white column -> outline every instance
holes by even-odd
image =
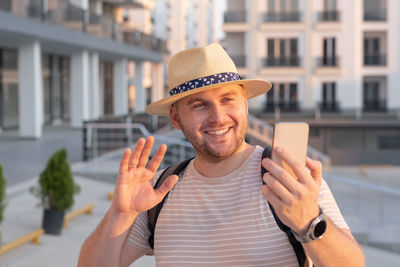
[[[301,9],[303,13],[303,17],[305,25],[305,32],[303,36],[305,36],[299,40],[300,43],[303,38],[304,46],[304,54],[303,56],[300,50],[299,53],[302,57],[300,60],[301,68],[305,68],[304,86],[302,89],[299,83],[298,91],[302,90],[304,99],[300,100],[299,98],[299,104],[303,106],[299,107],[302,109],[311,109],[315,107],[313,96],[312,78],[313,72],[312,62],[313,58],[312,52],[314,48],[313,47],[312,37],[313,31],[314,26],[312,20],[314,14],[312,5],[312,1],[304,1],[301,6],[304,6],[304,9]],[[298,46],[301,47],[301,44]]]
[[[163,68],[163,64],[161,63],[153,63],[152,66],[152,81],[151,102],[154,102],[163,98],[164,96],[164,81]]]
[[[71,102],[71,127],[81,127],[84,120],[89,120],[89,54],[87,50],[83,50],[83,51],[79,53],[72,56],[70,65],[71,69]]]
[[[398,118],[400,115],[400,92],[399,88],[400,82],[400,55],[399,51],[400,43],[400,34],[398,30],[398,25],[400,24],[400,20],[398,16],[400,12],[400,6],[399,1],[392,0],[387,3],[391,7],[388,11],[388,18],[390,18],[390,22],[388,31],[387,35],[389,40],[388,44],[387,55],[388,68],[390,71],[388,72],[387,93],[387,101],[388,109],[393,110],[397,110]]]
[[[18,49],[18,60],[19,82],[19,134],[21,137],[36,138],[40,138],[42,134],[42,127],[44,115],[43,94],[42,77],[41,54],[41,46],[38,40],[22,45]]]
[[[143,62],[135,62],[135,77],[134,81],[135,89],[135,110],[134,108],[135,113],[141,113],[145,111],[147,94],[145,89],[143,85],[144,72],[143,67]]]
[[[113,83],[113,88],[114,96],[113,101],[114,115],[124,115],[128,113],[128,86],[127,81],[128,83],[127,68],[127,59],[121,59],[114,62]]]
[[[99,57],[98,53],[93,53],[90,55],[89,64],[89,119],[97,119],[101,116],[100,107],[100,74],[99,61]]]

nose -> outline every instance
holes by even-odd
[[[209,123],[218,123],[223,121],[226,114],[224,109],[223,106],[218,103],[213,103],[210,107],[208,117]]]

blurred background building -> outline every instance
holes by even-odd
[[[1,0],[0,5],[0,130],[18,129],[20,137],[41,138],[43,125],[68,124],[73,127],[81,127],[84,121],[97,119],[105,117],[126,115],[130,112],[141,113],[149,102],[162,98],[166,90],[166,63],[170,54],[186,48],[202,45],[215,41],[213,0],[187,0],[183,1],[169,0],[139,1],[119,0]]]
[[[400,55],[399,51],[400,41],[399,24],[400,5],[398,0],[356,0],[352,1],[336,0],[230,0],[224,15],[223,29],[225,33],[223,44],[236,63],[242,76],[270,80],[273,84],[273,89],[263,98],[257,98],[250,102],[254,112],[268,122],[279,120],[307,120],[311,126],[310,141],[312,145],[331,157],[333,164],[384,163],[399,163],[400,151]]]

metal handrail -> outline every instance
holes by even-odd
[[[273,136],[273,127],[267,123],[259,119],[252,115],[249,115],[248,132],[250,135],[258,139],[266,145],[271,145]],[[308,148],[308,156],[313,159],[321,161],[323,166],[324,170],[329,170],[331,166],[331,161],[329,157],[325,154],[321,152],[310,146]]]
[[[389,194],[400,197],[400,190],[391,188],[386,186],[379,185],[358,180],[333,174],[326,173],[323,175],[325,179],[333,180],[333,181],[347,184],[356,186],[359,188],[363,188],[371,190],[378,191],[384,193]]]

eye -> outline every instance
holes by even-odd
[[[195,109],[201,109],[205,107],[205,104],[203,103],[197,103],[193,105],[192,108]]]
[[[224,97],[222,100],[222,102],[226,102],[225,103],[233,101],[234,99],[230,97]]]

